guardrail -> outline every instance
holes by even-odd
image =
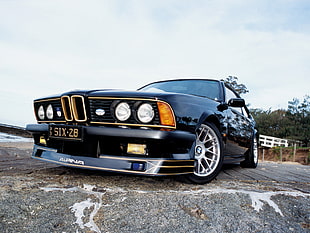
[[[285,139],[278,138],[264,135],[260,135],[259,138],[259,145],[261,146],[270,148],[275,147],[288,147],[289,145],[289,140]]]

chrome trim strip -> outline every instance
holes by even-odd
[[[89,123],[93,124],[110,125],[126,126],[141,127],[158,128],[175,129],[176,127],[169,126],[163,125],[156,125],[148,124],[150,125],[142,124],[136,124],[124,123],[120,123],[104,122],[100,122],[92,121]]]
[[[118,97],[100,97],[92,96],[88,98],[91,99],[98,99],[113,100],[131,100],[146,101],[151,101],[156,102],[158,101],[165,102],[160,100],[154,99],[138,98],[134,98]]]
[[[59,121],[55,120],[45,120],[41,121],[36,121],[39,123],[66,123],[66,121],[60,120]]]
[[[184,159],[186,160],[166,159],[152,159],[136,158],[132,158],[128,157],[124,158],[125,157],[108,156],[104,155],[100,155],[99,159],[100,158],[104,158],[118,160],[134,161],[143,162],[153,161],[170,162],[192,162],[195,160],[188,160]]]
[[[50,101],[60,100],[60,97],[55,97],[57,98],[51,98],[39,100],[34,100],[34,103],[39,103],[43,102]]]

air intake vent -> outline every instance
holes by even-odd
[[[83,122],[87,120],[84,99],[82,96],[74,95],[71,97],[72,105],[72,106],[74,118],[77,122]]]
[[[69,96],[63,96],[62,95],[61,100],[62,107],[66,121],[73,121],[72,110],[71,105],[71,101]]]
[[[68,96],[62,96],[61,99],[62,106],[64,113],[65,119],[68,121],[72,121],[74,120],[78,122],[85,122],[87,119],[85,105],[84,101],[84,97],[79,95],[74,95],[70,97]]]

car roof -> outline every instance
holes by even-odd
[[[139,90],[143,88],[152,84],[165,82],[178,81],[187,81],[194,80],[192,81],[198,80],[205,81],[209,81],[222,82],[219,80],[215,79],[199,78],[179,78],[177,79],[170,79],[157,81],[149,83],[145,85],[138,89]]]

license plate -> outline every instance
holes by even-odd
[[[49,137],[54,138],[59,138],[73,140],[82,140],[82,129],[81,127],[73,126],[66,126],[60,125],[62,126],[56,125],[50,125],[49,128]]]

